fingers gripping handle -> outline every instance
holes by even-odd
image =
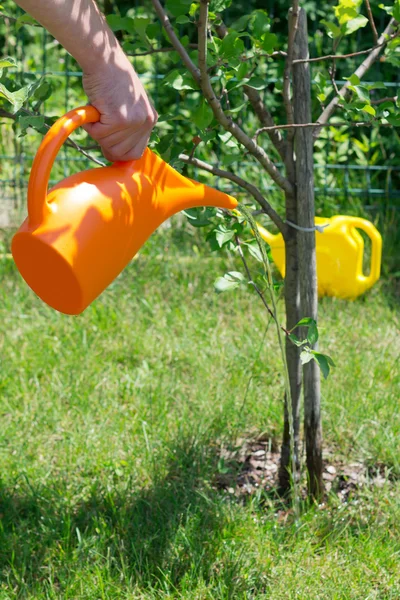
[[[356,217],[350,217],[350,227],[361,229],[363,231],[367,234],[371,241],[371,264],[369,276],[364,276],[361,271],[360,275],[368,285],[369,288],[371,286],[380,278],[382,246],[382,239],[380,233],[370,221]]]
[[[100,118],[100,114],[97,109],[92,106],[88,105],[70,111],[56,121],[46,134],[41,143],[33,162],[28,187],[28,215],[29,221],[32,225],[41,223],[43,219],[51,210],[47,201],[47,191],[51,170],[55,159],[61,147],[71,133],[80,126],[86,123],[97,122]]]

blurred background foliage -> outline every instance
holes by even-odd
[[[190,153],[199,137],[202,141],[196,149],[196,156],[229,169],[258,185],[278,209],[283,209],[283,197],[253,161],[245,156],[228,135],[214,126],[203,106],[200,94],[190,77],[183,73],[178,55],[174,52],[153,52],[154,49],[170,47],[149,1],[105,0],[99,4],[125,50],[144,81],[160,116],[160,121],[150,142],[164,158],[189,175],[238,194],[228,181],[219,180],[178,162],[179,152]],[[14,223],[1,221],[2,209],[11,203],[17,211],[24,206],[25,194],[32,158],[45,129],[43,114],[48,124],[67,110],[86,102],[81,83],[81,73],[78,65],[45,30],[37,26],[10,0],[5,0],[0,7],[0,40],[4,55],[15,59],[15,64],[3,68],[0,83],[10,93],[25,89],[20,99],[24,107],[35,113],[34,119],[18,109],[18,98],[11,103],[5,98],[0,98],[1,113],[14,112],[14,120],[2,115],[0,120],[1,134],[0,146],[1,170],[0,227]],[[384,236],[384,272],[394,278],[400,277],[399,241],[400,199],[399,133],[395,126],[345,127],[324,129],[316,145],[315,152],[317,213],[326,216],[339,213],[364,216],[375,222]],[[273,47],[278,50],[286,50],[288,2],[235,1],[222,15],[227,26],[257,35],[257,27],[274,34]],[[397,45],[393,45],[367,74],[368,102],[377,111],[384,110],[375,100],[398,97],[400,55]],[[255,70],[256,84],[277,123],[285,123],[281,92],[284,62],[281,57],[272,59],[258,56],[253,65],[250,58],[248,68]],[[335,23],[335,2],[310,1],[302,3],[309,17],[310,56],[332,54],[334,41],[328,34],[326,22]],[[191,3],[168,0],[166,4],[181,39],[195,58],[196,26],[187,16]],[[331,62],[312,63],[314,121],[321,112],[321,105],[333,90],[328,71]],[[258,121],[245,102],[241,86],[230,92],[225,109],[234,111],[235,118],[252,135],[259,126]],[[54,182],[76,170],[95,165],[73,149],[64,146],[52,174]],[[368,26],[342,38],[338,52],[343,54],[371,48],[374,43]],[[362,57],[336,61],[336,79],[339,84],[352,74]],[[374,2],[373,10],[378,32],[382,31],[389,20],[387,13]],[[74,133],[74,139],[97,157],[101,157],[83,131]],[[353,110],[352,119],[365,122],[375,117],[361,110],[357,117]],[[396,125],[396,101],[390,100],[387,109]],[[264,135],[260,141],[278,162],[268,138]],[[339,121],[347,120],[346,112],[341,110],[333,117]],[[251,40],[243,36],[244,48],[251,51]],[[253,18],[251,24],[245,16],[251,14]],[[220,73],[216,70],[216,86]]]

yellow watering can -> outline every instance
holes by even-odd
[[[382,245],[381,235],[371,222],[361,218],[349,216],[335,216],[331,218],[315,218],[315,224],[322,229],[316,231],[316,243],[318,290],[319,296],[333,296],[352,300],[373,286],[380,276]],[[282,276],[285,277],[285,245],[281,234],[273,235],[259,224],[258,228],[261,236],[270,246],[273,259]],[[364,241],[357,229],[364,231],[369,237],[371,241],[371,262],[369,275],[364,275],[363,270]]]

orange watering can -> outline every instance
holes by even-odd
[[[349,216],[335,216],[331,218],[316,218],[314,223],[322,229],[316,232],[316,243],[318,290],[319,296],[333,296],[348,299],[353,299],[362,294],[374,284],[380,277],[382,242],[381,235],[371,222],[361,218]],[[258,225],[260,235],[270,246],[273,259],[282,276],[285,277],[285,245],[281,234],[274,235]],[[371,241],[371,263],[369,276],[363,274],[364,241],[357,229],[364,231],[369,237]]]
[[[185,209],[201,206],[212,206],[229,209],[237,207],[237,201],[227,194],[186,178],[177,172],[148,148],[141,159],[88,170],[68,177],[48,191],[47,187],[54,159],[69,134],[84,123],[97,122],[101,116],[93,106],[85,106],[68,112],[54,124],[43,139],[33,163],[28,188],[28,216],[12,240],[12,255],[23,278],[38,296],[50,306],[65,314],[79,314],[115,279],[159,225],[174,214]]]

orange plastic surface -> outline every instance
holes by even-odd
[[[370,221],[356,217],[339,215],[331,218],[315,218],[316,225],[328,225],[322,233],[316,231],[316,245],[318,288],[319,296],[331,296],[348,299],[354,299],[373,286],[380,276],[382,245],[381,235]],[[282,234],[274,235],[259,225],[260,236],[270,245],[273,259],[283,277],[285,276],[285,246]],[[357,229],[363,230],[369,237],[371,241],[371,262],[369,275],[363,275],[364,241]]]
[[[229,195],[183,177],[148,148],[140,160],[116,163],[110,166],[92,169],[70,176],[59,183],[48,192],[47,187],[52,166],[59,149],[72,131],[83,124],[99,120],[100,115],[93,106],[85,106],[71,111],[58,120],[44,137],[33,163],[28,189],[28,216],[12,240],[12,254],[21,275],[36,294],[51,307],[65,314],[79,314],[116,278],[159,225],[175,213],[185,209],[201,206],[214,206],[229,209],[236,209],[237,201]]]

